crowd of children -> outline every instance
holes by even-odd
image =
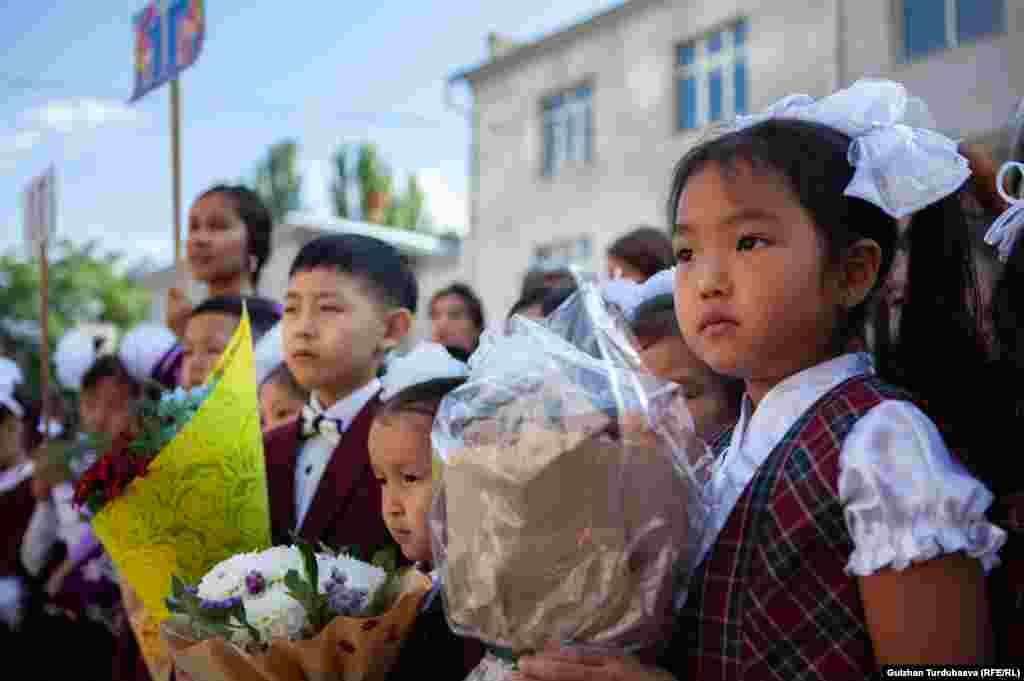
[[[1016,471],[1011,426],[1022,415],[1024,240],[1010,241],[1024,213],[989,157],[900,119],[901,86],[864,80],[840,95],[816,102],[794,97],[691,148],[670,178],[669,231],[639,228],[610,247],[607,298],[623,311],[646,369],[680,386],[698,433],[717,455],[710,487],[717,501],[697,572],[687,589],[675,636],[637,657],[555,648],[518,659],[523,679],[870,679],[880,664],[1020,662],[1024,627],[1024,488]],[[80,384],[79,429],[115,438],[133,430],[131,402],[153,381],[189,387],[205,382],[247,307],[257,340],[278,325],[282,362],[261,379],[260,392],[273,541],[288,544],[293,537],[366,551],[397,545],[406,562],[432,572],[428,514],[435,491],[430,431],[439,403],[469,375],[466,363],[485,329],[483,306],[471,289],[458,283],[436,293],[428,303],[433,339],[392,360],[408,339],[420,297],[416,277],[396,249],[376,239],[352,234],[320,237],[301,248],[290,269],[283,307],[250,295],[269,252],[270,219],[251,191],[221,185],[199,196],[189,215],[189,268],[211,291],[210,298],[193,308],[175,291],[166,332],[148,344],[145,360],[123,343],[120,354],[97,358]],[[36,426],[18,367],[0,360],[0,496],[5,526],[0,578],[0,636],[42,638],[74,632],[76,678],[146,679],[112,564],[70,504],[66,486],[38,484],[22,430]],[[390,678],[463,679],[484,653],[478,643],[452,634],[434,588]],[[509,314],[542,320],[573,294],[572,280],[549,275],[529,282]],[[998,256],[976,235],[999,217]],[[896,114],[867,123],[855,117],[855,105]]]

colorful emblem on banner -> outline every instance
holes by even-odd
[[[133,30],[135,38],[135,87],[130,101],[136,101],[149,92],[176,78],[197,60],[201,52],[205,35],[205,16],[203,0],[154,0],[133,17]]]

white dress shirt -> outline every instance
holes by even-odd
[[[316,493],[321,479],[331,459],[332,454],[336,446],[320,434],[315,434],[303,442],[298,455],[295,472],[296,532],[300,528]],[[311,395],[310,402],[315,410],[324,412],[324,416],[340,420],[343,431],[348,429],[355,418],[371,399],[375,398],[381,387],[380,381],[375,379],[325,410],[321,406],[316,395]]]
[[[912,563],[963,550],[981,561],[986,571],[998,563],[998,554],[1007,534],[987,521],[984,515],[994,496],[950,454],[933,422],[919,409],[907,401],[885,400],[864,414],[848,433],[840,452],[838,488],[847,526],[855,547],[845,568],[849,575],[867,576],[887,567],[902,570]],[[753,476],[793,425],[827,392],[850,378],[875,371],[867,354],[846,354],[795,374],[772,388],[754,410],[746,396],[728,448],[718,463],[710,482],[715,503],[700,559],[704,560]]]

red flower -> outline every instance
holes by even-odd
[[[85,506],[90,500],[98,501],[101,506],[120,496],[131,481],[148,473],[149,458],[132,455],[128,449],[132,439],[126,435],[115,440],[111,447],[86,471],[75,484],[74,503],[79,506]]]

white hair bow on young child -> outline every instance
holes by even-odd
[[[604,283],[601,288],[603,298],[620,309],[627,321],[631,321],[637,309],[644,303],[656,297],[674,292],[674,280],[676,268],[672,267],[658,272],[640,284],[624,278],[615,278]]]
[[[1012,170],[1017,170],[1024,178],[1024,163],[1012,161],[1003,164],[997,176],[996,182],[998,193],[1009,205],[1006,211],[997,219],[991,225],[985,236],[986,243],[997,248],[999,259],[1005,263],[1009,258],[1024,226],[1024,199],[1012,196],[1005,190],[1004,184],[1007,173]]]
[[[57,344],[53,359],[56,370],[56,375],[59,382],[65,389],[77,391],[81,389],[81,384],[85,375],[95,362],[97,358],[97,343],[96,338],[79,330],[73,330],[66,333]]]
[[[381,379],[382,389],[380,396],[381,401],[387,401],[408,387],[436,379],[450,379],[467,377],[469,373],[467,364],[455,359],[443,345],[431,342],[421,342],[408,353],[391,361],[384,375]]]
[[[15,388],[25,380],[19,366],[14,362],[6,358],[0,358],[0,404],[10,410],[13,414],[19,418],[24,416],[24,410],[14,395]]]
[[[931,117],[921,100],[909,96],[903,85],[889,80],[862,79],[847,88],[817,101],[806,95],[790,95],[758,114],[737,117],[734,129],[743,129],[772,118],[791,118],[820,123],[840,131],[853,139],[847,155],[856,172],[843,194],[870,202],[894,218],[900,219],[938,201],[959,189],[970,175],[968,160],[959,153],[957,142],[939,133],[921,126],[931,122]]]

